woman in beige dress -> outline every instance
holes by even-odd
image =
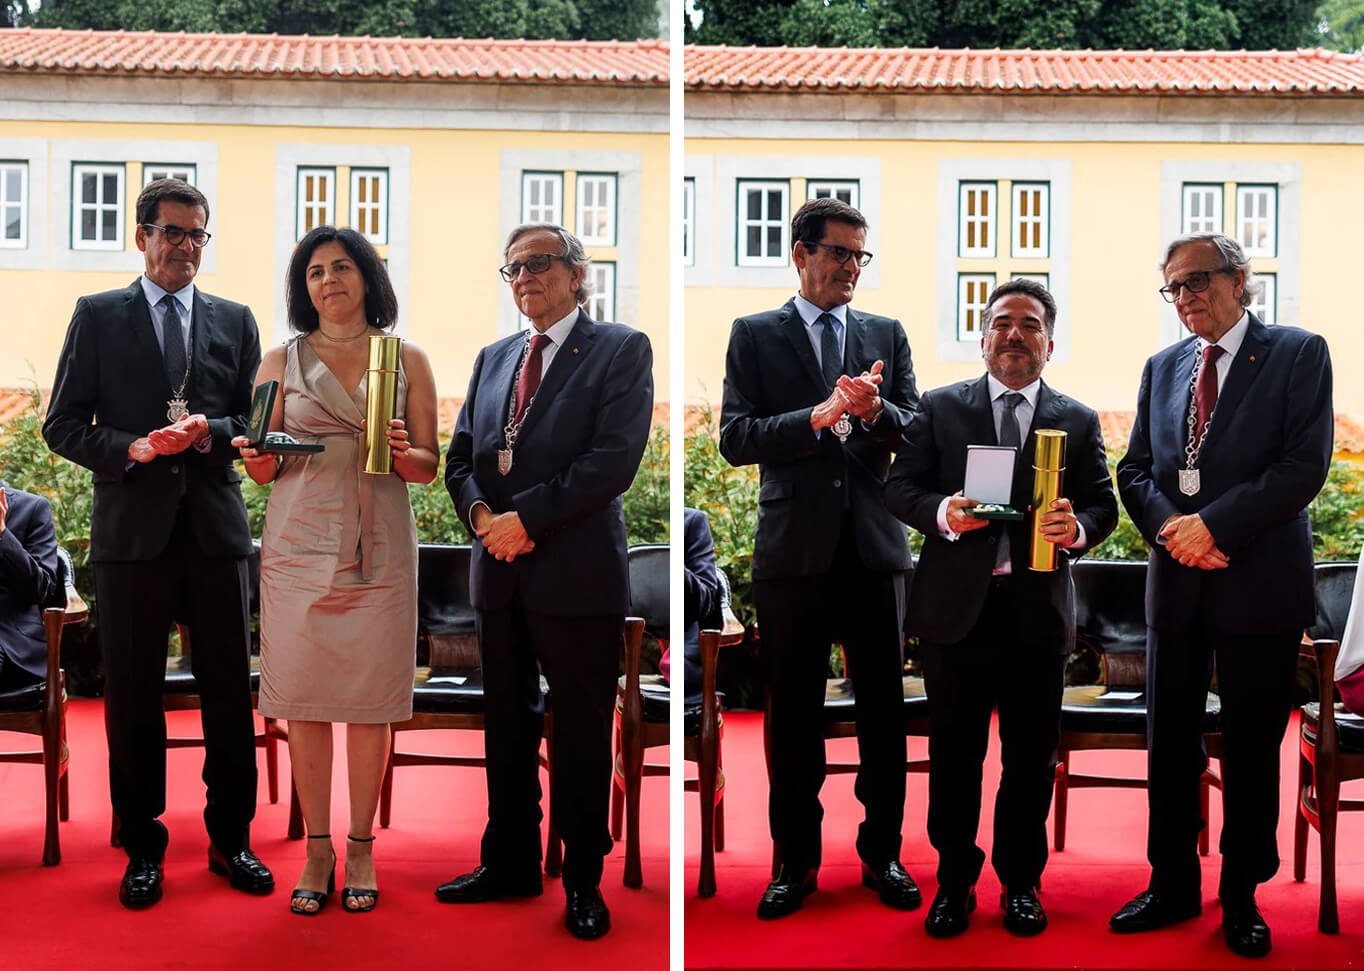
[[[394,475],[364,474],[364,428],[369,336],[382,334],[397,322],[397,301],[383,263],[372,245],[356,231],[325,226],[311,231],[296,247],[287,274],[287,313],[296,338],[265,353],[255,383],[281,382],[269,426],[301,441],[323,443],[325,451],[281,456],[249,449],[246,438],[236,438],[249,475],[258,483],[273,482],[261,548],[261,714],[288,719],[292,771],[308,835],[307,860],[291,898],[291,910],[304,915],[318,914],[333,891],[336,856],[330,837],[330,801],[334,722],[346,722],[350,813],[342,904],[351,912],[371,910],[379,898],[372,855],[374,818],[390,743],[389,723],[411,717],[415,657],[417,539],[406,484],[431,482],[438,465],[435,383],[427,356],[410,341],[402,344],[396,411],[387,433]]]

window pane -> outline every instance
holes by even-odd
[[[92,209],[86,209],[81,212],[81,226],[80,239],[85,240],[92,241],[97,239],[96,230],[96,212]]]
[[[113,241],[117,235],[117,213],[113,210],[106,209],[102,211],[103,239]]]
[[[765,255],[770,256],[781,256],[782,226],[769,226],[767,230],[767,251]]]
[[[103,178],[103,197],[101,201],[107,203],[114,203],[117,198],[117,176],[113,174],[106,174]]]
[[[762,256],[762,245],[763,231],[760,226],[749,226],[746,233],[747,238],[745,251],[746,255],[755,256]]]
[[[747,194],[747,219],[756,221],[762,219],[762,195],[760,190],[749,190]]]
[[[784,217],[782,202],[783,194],[779,191],[775,190],[771,190],[766,193],[768,201],[768,220],[783,221]]]
[[[98,181],[98,176],[93,173],[84,173],[81,177],[81,184],[82,186],[81,197],[83,203],[92,204],[97,203]]]
[[[21,172],[17,167],[5,169],[4,198],[8,201],[16,201],[20,200]]]
[[[16,240],[20,238],[20,230],[21,226],[20,217],[20,211],[19,207],[4,207],[5,217],[4,238],[12,240]]]

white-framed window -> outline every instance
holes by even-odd
[[[1236,223],[1237,237],[1247,256],[1273,257],[1277,255],[1277,187],[1272,185],[1238,185],[1236,193]]]
[[[961,182],[959,196],[959,243],[958,256],[963,257],[995,257],[995,235],[997,184],[992,182]]]
[[[1049,258],[1050,239],[1049,234],[1049,185],[1045,183],[1033,183],[1015,182],[1012,187],[1012,256],[1023,258]]]
[[[958,288],[957,337],[959,341],[979,341],[983,333],[983,320],[988,298],[995,286],[995,274],[958,274]]]
[[[682,206],[683,230],[683,257],[684,265],[695,266],[695,237],[696,233],[695,218],[696,186],[694,178],[684,178],[683,183],[683,202]]]
[[[579,173],[577,177],[577,218],[576,225],[579,238],[585,245],[616,246],[616,190],[617,178],[615,174]]]
[[[588,315],[596,321],[613,321],[615,314],[615,289],[616,263],[593,261],[590,267],[592,291],[585,308]]]
[[[1040,284],[1044,287],[1050,289],[1050,274],[1046,273],[1013,273],[1010,280],[1027,279],[1032,280]]]
[[[352,168],[350,175],[350,226],[374,244],[380,245],[388,243],[388,170],[382,169]]]
[[[299,167],[297,182],[297,238],[301,239],[309,232],[321,225],[335,225],[335,170],[331,168]]]
[[[123,223],[125,166],[121,164],[73,164],[72,248],[79,250],[121,250],[125,247]]]
[[[1223,186],[1215,184],[1184,184],[1183,189],[1182,222],[1182,233],[1186,235],[1196,233],[1223,233]]]
[[[1266,325],[1276,324],[1277,320],[1277,274],[1269,273],[1255,273],[1253,279],[1259,286],[1259,293],[1252,295],[1252,301],[1248,308],[1253,313]]]
[[[789,250],[789,182],[763,181],[739,181],[738,186],[738,262],[741,267],[786,266]]]
[[[0,162],[0,248],[26,248],[28,236],[28,164],[24,162]]]
[[[143,182],[144,186],[155,180],[170,178],[178,179],[192,185],[196,185],[197,173],[197,166],[193,164],[181,164],[145,163],[143,167]]]
[[[557,225],[563,225],[563,174],[559,172],[523,172],[522,181],[522,203],[521,210],[523,223],[549,223]]]
[[[822,198],[835,198],[855,208],[860,206],[860,182],[853,180],[808,180],[807,185],[807,201]]]

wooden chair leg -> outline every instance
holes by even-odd
[[[622,753],[625,777],[625,854],[624,883],[627,887],[636,888],[642,886],[642,869],[640,849],[640,804],[643,767],[643,745],[635,726],[622,725]]]
[[[1058,748],[1056,769],[1054,775],[1054,790],[1053,803],[1054,847],[1056,851],[1063,851],[1065,847],[1068,800],[1068,765],[1069,751]]]
[[[722,748],[717,753],[717,774],[720,778],[716,785],[720,786],[715,807],[715,850],[722,853],[725,849],[724,830],[724,801]]]
[[[272,730],[274,719],[268,717],[264,718],[264,742],[266,761],[267,784],[269,803],[273,805],[278,803],[279,797],[278,774],[278,741]]]
[[[1335,766],[1323,767],[1319,762],[1317,766],[1317,795],[1320,825],[1321,873],[1321,888],[1319,910],[1319,931],[1334,935],[1339,929],[1335,874],[1336,842],[1339,796],[1339,781],[1335,774]]]
[[[304,836],[304,824],[296,787],[293,781],[291,772],[290,785],[290,810],[287,833],[288,838],[292,840],[301,840]]]
[[[716,798],[717,776],[718,772],[717,755],[714,745],[707,745],[703,738],[699,762],[699,798],[701,817],[700,847],[701,851],[700,868],[697,894],[701,897],[712,897],[716,892],[715,869],[715,823],[718,810]]]
[[[1310,793],[1311,773],[1311,763],[1300,754],[1297,793],[1295,801],[1295,816],[1293,862],[1293,874],[1295,882],[1303,882],[1306,877],[1306,855],[1309,823],[1305,807],[1306,801]]]
[[[393,751],[395,738],[390,743],[385,770],[381,785],[379,815],[380,828],[389,828],[391,821],[392,795],[394,766],[394,758]]]

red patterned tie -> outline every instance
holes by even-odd
[[[531,337],[529,350],[519,377],[516,395],[516,404],[513,425],[519,425],[541,381],[543,347],[551,341],[546,335],[537,333]]]
[[[1196,425],[1194,435],[1195,443],[1202,442],[1205,428],[1217,403],[1218,397],[1218,381],[1215,363],[1224,352],[1223,348],[1215,344],[1211,344],[1204,348],[1204,360],[1198,378],[1195,393]]]

